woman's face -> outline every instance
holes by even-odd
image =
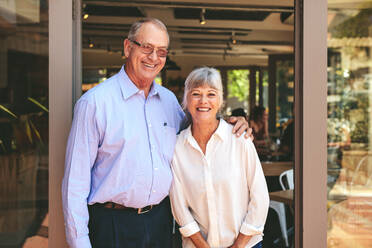
[[[263,122],[267,122],[268,120],[268,112],[265,110],[262,115],[262,118]]]
[[[194,123],[197,122],[207,122],[212,120],[216,120],[216,115],[221,105],[219,94],[218,90],[214,89],[207,85],[195,88],[189,91],[187,98],[187,108],[192,117]]]

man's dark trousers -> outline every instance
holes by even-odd
[[[169,198],[167,197],[158,205],[146,213],[140,214],[133,210],[113,209],[106,208],[102,205],[98,205],[89,206],[89,236],[93,248],[172,248],[172,220],[170,208]]]

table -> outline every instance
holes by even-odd
[[[282,190],[284,191],[279,191],[271,192],[269,193],[270,199],[271,200],[272,200],[284,203],[290,205],[288,206],[293,206],[293,197],[294,191],[292,190]]]
[[[293,169],[293,165],[294,163],[292,161],[278,162],[263,161],[262,163],[261,161],[262,168],[265,176],[278,176],[283,172],[287,170]]]

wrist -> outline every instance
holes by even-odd
[[[240,233],[237,238],[235,243],[237,247],[238,248],[245,248],[245,247],[251,238],[251,236],[249,235],[247,235]]]

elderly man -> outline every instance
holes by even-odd
[[[146,19],[133,24],[124,43],[124,49],[127,60],[120,72],[86,93],[76,103],[73,122],[68,141],[62,192],[67,241],[71,247],[83,248],[88,247],[99,247],[164,248],[171,247],[171,216],[168,195],[172,179],[170,167],[177,133],[184,115],[173,93],[153,82],[154,79],[164,66],[166,60],[169,37],[165,25],[157,19]],[[241,118],[235,126],[240,135],[249,126]]]

